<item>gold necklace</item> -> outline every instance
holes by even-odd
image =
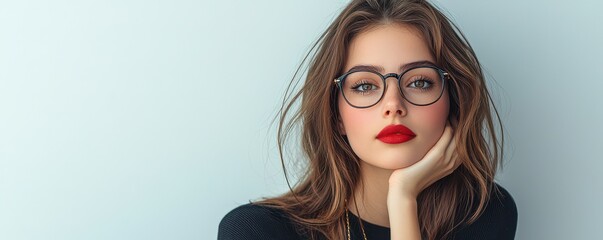
[[[349,219],[349,215],[348,214],[349,210],[346,209],[346,216],[347,232],[348,240],[351,240],[350,227]],[[360,222],[361,226],[361,229],[363,234],[364,240],[368,240],[367,239],[364,229],[362,225],[362,222]],[[363,221],[359,218],[358,219],[359,221]]]

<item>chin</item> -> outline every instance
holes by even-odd
[[[390,159],[392,160],[384,161],[377,161],[373,162],[369,161],[366,161],[366,163],[375,167],[388,170],[395,170],[405,168],[410,166],[414,164],[420,160],[418,159],[411,159],[413,160],[405,159]]]
[[[394,170],[399,169],[406,168],[410,166],[411,166],[417,162],[419,161],[417,160],[404,160],[402,161],[397,161],[392,163],[391,165],[391,169]]]

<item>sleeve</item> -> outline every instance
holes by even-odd
[[[219,224],[218,235],[218,240],[234,240],[285,239],[298,239],[295,229],[291,225],[286,217],[279,213],[267,207],[250,204],[246,204],[238,207],[226,214]]]

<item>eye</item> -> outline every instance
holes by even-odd
[[[379,88],[375,85],[367,83],[361,83],[359,84],[358,84],[351,88],[355,91],[360,92],[365,92],[369,91],[376,90]]]
[[[407,85],[408,87],[412,88],[423,89],[427,89],[431,87],[432,86],[432,82],[430,80],[426,79],[420,79],[413,81]]]
[[[348,92],[348,97],[353,95],[362,96],[370,96],[379,95],[383,88],[383,82],[380,75],[372,72],[359,71],[350,73],[346,78],[344,84],[343,82],[344,94]]]
[[[379,86],[373,83],[370,83],[373,81],[365,80],[361,80],[353,84],[350,88],[353,93],[355,93],[365,95],[373,93],[378,91],[379,90]]]

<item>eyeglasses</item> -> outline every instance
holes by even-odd
[[[406,70],[399,75],[395,73],[390,73],[383,75],[378,72],[370,70],[353,70],[346,73],[334,80],[334,82],[342,93],[344,98],[349,105],[356,108],[367,108],[376,105],[383,97],[387,87],[386,82],[386,78],[395,77],[398,81],[398,89],[403,98],[414,105],[421,106],[426,106],[435,103],[442,95],[445,88],[446,80],[450,78],[449,74],[440,68],[433,66],[418,66]]]

